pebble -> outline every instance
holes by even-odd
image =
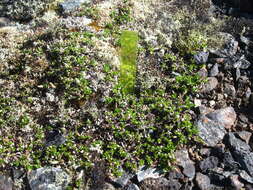
[[[248,144],[249,144],[250,139],[252,135],[252,133],[247,131],[239,131],[241,132],[236,132],[236,135],[239,137]]]
[[[195,55],[194,54],[194,58],[196,62],[196,63],[201,64],[203,64],[207,62],[209,54],[209,52],[202,52],[204,51],[200,52]]]
[[[196,179],[195,179],[197,184],[200,189],[201,190],[210,190],[212,188],[209,177],[203,174],[198,172],[196,175]]]
[[[200,162],[199,166],[202,172],[206,173],[208,170],[211,170],[217,167],[219,162],[219,159],[218,158],[214,156],[211,156],[207,158]]]
[[[231,97],[235,97],[236,94],[236,90],[234,86],[226,83],[224,89],[224,93],[225,93]]]
[[[85,3],[90,3],[90,0],[69,0],[59,3],[59,7],[60,11],[63,15],[72,13],[74,11],[81,7],[82,4]]]
[[[140,182],[148,178],[159,178],[162,172],[159,170],[155,168],[147,168],[143,167],[137,172],[136,176],[137,174],[137,178],[138,182]]]
[[[0,190],[12,190],[13,188],[13,183],[10,177],[3,175],[0,174]]]
[[[216,88],[218,84],[218,80],[214,77],[208,77],[207,80],[207,82],[205,82],[201,90],[201,92],[206,93],[210,92]]]
[[[209,73],[210,78],[211,77],[214,77],[218,75],[219,71],[218,64],[216,64],[218,63],[214,64]]]

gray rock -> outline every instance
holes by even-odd
[[[206,173],[209,169],[211,170],[217,167],[219,162],[218,158],[213,156],[211,156],[207,158],[202,161],[201,161],[199,166],[202,172]]]
[[[142,182],[140,188],[142,189],[146,189],[151,190],[155,189],[160,190],[160,189],[177,190],[181,189],[182,185],[180,184],[178,180],[174,179],[169,179],[169,180],[163,177],[155,179],[147,179]]]
[[[207,69],[205,68],[201,68],[198,72],[199,76],[203,78],[206,78],[208,75]]]
[[[241,132],[236,132],[236,135],[239,137],[248,144],[249,144],[250,139],[252,135],[252,133],[247,131],[239,131]]]
[[[200,52],[194,55],[194,60],[197,62],[195,63],[202,64],[203,64],[207,62],[209,54],[209,52]]]
[[[225,126],[215,121],[211,120],[206,117],[203,117],[197,121],[196,125],[199,131],[199,135],[202,140],[209,146],[213,147],[219,142],[222,140],[226,133]]]
[[[224,87],[224,93],[232,97],[235,97],[236,93],[236,90],[234,86],[226,83]]]
[[[12,190],[13,188],[13,183],[10,177],[3,175],[0,174],[0,190]]]
[[[201,190],[210,190],[212,188],[211,183],[209,177],[203,174],[198,172],[196,175],[196,178],[195,179],[198,186]]]
[[[185,174],[189,179],[190,177],[190,180],[194,178],[195,174],[195,169],[194,162],[190,160],[188,152],[186,149],[181,150],[177,151],[176,150],[175,156],[179,166],[181,166],[183,169],[183,174]]]
[[[14,20],[23,21],[28,21],[42,14],[46,9],[48,4],[52,2],[54,0],[18,0],[14,1],[1,1],[0,4],[0,16],[8,17],[9,18]]]
[[[138,182],[140,182],[148,178],[155,178],[155,179],[160,177],[162,173],[163,172],[155,168],[147,168],[143,167],[137,172],[136,176],[137,174],[137,178]]]
[[[235,62],[233,66],[234,66],[234,68],[244,69],[248,69],[251,65],[251,63],[247,60],[246,59],[244,55],[236,62]]]
[[[216,88],[218,84],[218,80],[214,77],[208,77],[207,80],[206,84],[205,82],[201,90],[201,92],[206,93],[210,92]]]
[[[207,114],[206,113],[206,117],[221,124],[225,126],[225,128],[229,129],[234,123],[236,119],[236,114],[233,108],[232,107],[229,107],[221,109],[217,110],[213,111],[215,112],[211,112]]]
[[[8,18],[4,17],[0,17],[0,27],[5,27],[10,25],[10,20]]]
[[[126,184],[127,186],[127,184],[132,177],[134,177],[134,174],[130,174],[125,172],[124,174],[123,172],[123,175],[119,177],[115,180],[114,181],[114,182],[122,187],[124,187]]]
[[[236,138],[234,134],[230,132],[230,133],[227,134],[227,142],[231,150],[232,148],[232,151],[245,152],[250,152],[251,150],[250,146],[243,141],[238,138]]]
[[[245,171],[244,170],[240,171],[240,174],[239,174],[241,178],[248,182],[249,183],[253,184],[253,177],[252,177]]]
[[[133,184],[130,184],[127,188],[127,190],[140,190],[138,186],[137,185],[132,183]]]
[[[69,182],[69,178],[68,174],[61,169],[60,168],[48,167],[43,167],[45,168],[40,168],[29,172],[27,176],[31,190],[62,190],[66,188]]]
[[[58,146],[64,144],[66,142],[66,138],[57,130],[52,130],[54,131],[49,131],[47,135],[46,134],[46,139],[45,146],[47,147],[53,145],[54,145]]]
[[[69,0],[59,3],[59,9],[61,13],[62,14],[64,15],[72,13],[74,11],[78,10],[78,8],[80,8],[82,4],[86,3],[90,3],[90,0]]]
[[[232,156],[231,152],[227,151],[223,154],[223,159],[224,169],[227,170],[232,170],[230,171],[234,170],[234,171],[238,169],[240,166],[240,164],[234,160],[233,156]]]
[[[210,77],[214,77],[218,75],[219,74],[219,70],[217,62],[216,64],[214,64],[210,71],[209,75]]]

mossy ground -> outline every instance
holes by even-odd
[[[28,170],[50,165],[62,167],[75,174],[80,170],[84,170],[89,174],[90,169],[101,163],[105,166],[107,174],[113,173],[118,175],[120,166],[127,170],[132,171],[143,165],[159,167],[165,171],[171,168],[173,157],[173,153],[178,147],[183,146],[195,139],[197,133],[191,112],[194,106],[192,100],[201,82],[200,77],[196,74],[202,65],[196,65],[192,58],[193,54],[208,48],[207,38],[209,34],[197,29],[187,27],[189,15],[182,15],[177,21],[181,23],[181,29],[174,33],[175,37],[171,43],[165,43],[163,37],[167,35],[161,30],[161,35],[157,35],[159,45],[155,46],[151,43],[146,41],[135,18],[131,17],[132,4],[127,1],[121,1],[110,14],[111,20],[98,32],[88,28],[78,28],[70,29],[62,25],[55,25],[31,35],[22,43],[18,47],[16,57],[9,59],[8,67],[1,70],[0,117],[0,164],[2,168],[14,167],[23,168]],[[55,144],[51,142],[50,146],[46,146],[47,135],[50,131],[55,131],[67,139],[63,144]],[[79,180],[74,178],[72,187],[79,186]],[[138,33],[124,30],[126,27],[135,28]],[[164,6],[162,0],[159,8],[149,10],[157,11]],[[87,13],[86,8],[82,14],[90,16],[92,11]],[[147,17],[145,25],[152,25]],[[117,64],[121,57],[121,67]],[[95,22],[100,23],[98,17]],[[100,10],[96,8],[90,10]]]

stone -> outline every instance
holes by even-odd
[[[251,63],[247,60],[246,59],[244,55],[236,62],[235,62],[233,66],[234,66],[234,68],[244,69],[248,69],[251,65]]]
[[[190,160],[188,152],[186,149],[184,149],[176,151],[175,156],[176,159],[179,166],[181,166],[183,169],[183,174],[189,178],[190,180],[194,178],[195,174],[195,169],[194,162]]]
[[[197,64],[203,64],[207,62],[209,54],[209,52],[202,52],[204,51],[200,52],[194,55],[194,60],[195,60]]]
[[[59,8],[59,9],[61,13],[62,14],[64,15],[69,14],[77,10],[79,9],[77,8],[80,8],[82,4],[86,3],[90,3],[90,0],[67,0],[58,4]]]
[[[232,107],[228,107],[226,108],[221,109],[217,110],[213,111],[215,112],[211,112],[207,114],[206,113],[206,117],[223,125],[228,129],[231,128],[234,123],[236,119],[236,114],[233,108]]]
[[[155,179],[160,177],[162,173],[162,171],[161,171],[156,168],[147,168],[143,167],[137,172],[136,176],[137,174],[137,178],[138,182],[140,182],[148,178],[155,178]]]
[[[217,157],[211,156],[207,158],[200,162],[199,166],[202,172],[206,173],[209,169],[211,170],[217,167],[219,162],[219,159]]]
[[[243,188],[244,186],[245,185],[241,182],[240,182],[238,178],[240,177],[237,175],[233,175],[229,177],[231,186],[232,187],[237,190],[239,190]]]
[[[226,170],[234,170],[234,171],[238,169],[240,166],[240,164],[234,160],[233,156],[232,156],[231,152],[227,151],[226,151],[223,156],[223,162],[225,171]]]
[[[245,152],[250,152],[251,150],[250,146],[243,141],[238,138],[235,137],[234,133],[231,133],[231,132],[227,134],[226,139],[228,145],[232,151]]]
[[[176,190],[180,190],[182,186],[179,182],[178,180],[174,179],[167,179],[163,177],[155,179],[147,179],[142,182],[141,181],[140,189],[161,189]]]
[[[0,17],[0,27],[5,27],[10,25],[10,20],[8,18],[4,17]]]
[[[134,177],[134,174],[132,174],[124,172],[122,176],[119,177],[115,180],[114,181],[115,183],[122,187],[124,187],[126,184],[127,186],[127,184],[132,177]]]
[[[203,174],[198,172],[196,175],[196,178],[195,178],[197,185],[200,189],[201,190],[210,190],[212,188],[211,183],[209,177]]]
[[[237,136],[248,144],[249,144],[250,139],[252,135],[252,133],[247,131],[242,131],[234,133],[237,135]]]
[[[242,172],[241,170],[239,174],[240,176],[240,177],[249,183],[253,184],[253,177],[250,176],[246,171],[242,170]]]
[[[132,183],[133,184],[130,184],[127,188],[127,190],[140,190],[138,186],[137,185]]]
[[[219,70],[218,65],[216,62],[211,69],[209,73],[210,78],[211,77],[214,77],[218,75],[219,74]]]
[[[207,80],[202,87],[201,92],[206,93],[210,92],[216,88],[218,84],[218,80],[214,77],[208,77]]]
[[[102,189],[103,190],[116,190],[116,189],[112,184],[108,183],[104,183]],[[133,190],[135,190],[134,188]],[[91,189],[92,189],[92,188],[91,187]]]
[[[170,179],[183,179],[184,177],[184,176],[181,172],[179,168],[176,167],[176,168],[170,171],[169,170],[168,177]]]
[[[46,147],[54,145],[59,146],[65,143],[66,142],[66,138],[57,130],[51,130],[53,131],[49,131],[46,135],[46,140],[45,145]]]
[[[198,71],[198,75],[202,78],[206,78],[208,75],[207,69],[206,68],[202,68]]]
[[[227,83],[226,83],[224,87],[224,93],[231,97],[235,97],[236,93],[236,90],[234,86]]]
[[[66,188],[70,180],[68,175],[66,172],[59,168],[51,167],[45,167],[30,171],[27,176],[28,180],[31,190],[62,190]]]
[[[226,132],[224,125],[223,125],[218,122],[211,120],[210,119],[206,117],[203,117],[197,121],[196,125],[199,131],[199,135],[201,139],[205,142],[206,145],[213,147],[219,142],[222,141],[223,137],[225,136]]]
[[[13,183],[10,177],[3,175],[0,174],[0,190],[12,190],[13,188]]]

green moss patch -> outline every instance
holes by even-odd
[[[120,54],[121,61],[120,72],[120,77],[119,82],[123,89],[122,90],[127,93],[135,91],[134,90],[134,88],[136,80],[136,63],[137,53],[138,37],[138,33],[137,33],[133,31],[123,31],[120,37],[120,47],[121,45]]]

